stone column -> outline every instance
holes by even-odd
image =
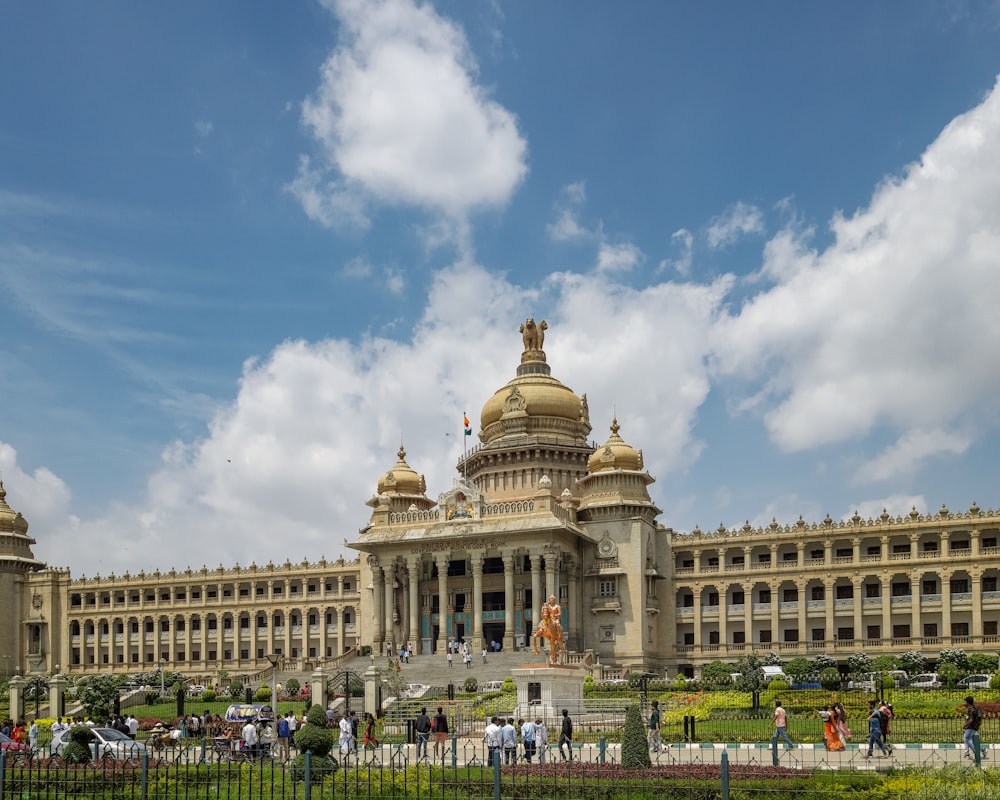
[[[892,629],[891,618],[892,614],[891,601],[891,577],[883,575],[880,579],[881,586],[880,590],[882,603],[882,637],[883,641],[891,641],[892,635]]]
[[[64,700],[64,693],[67,682],[65,675],[55,674],[49,681],[49,717],[57,719],[65,715]]]
[[[702,642],[701,635],[701,612],[702,602],[701,598],[703,589],[701,585],[697,584],[693,587],[694,599],[694,617],[693,621],[694,629],[694,646],[696,655],[700,655],[700,651]]]
[[[317,669],[310,675],[311,701],[313,705],[318,705],[325,710],[328,704],[327,695],[327,675],[323,670]]]
[[[483,552],[471,552],[470,557],[473,576],[473,622],[472,647],[473,653],[479,653],[483,647],[482,621],[483,611],[482,592],[483,570]]]
[[[719,633],[720,653],[725,653],[728,637],[727,621],[729,585],[723,582],[721,585],[719,612]],[[574,583],[571,581],[570,586],[573,587]]]
[[[540,617],[540,609],[545,600],[542,596],[541,581],[541,556],[538,554],[530,554],[532,598],[531,608],[532,618],[532,635],[537,627]]]
[[[9,706],[11,718],[16,721],[24,718],[24,707],[25,681],[19,674],[15,674],[9,681]]]
[[[835,631],[834,610],[835,599],[833,590],[834,582],[832,578],[827,578],[823,580],[824,586],[824,597],[826,598],[825,607],[825,626],[827,630]],[[855,634],[856,640],[860,633],[856,631]]]
[[[558,547],[546,548],[545,557],[546,587],[545,601],[552,595],[559,599],[558,568],[559,551]]]
[[[855,632],[855,639],[860,638],[863,627],[863,599],[859,599],[855,604],[853,612],[853,625]],[[859,576],[852,578],[853,590],[856,598],[860,598],[864,579]]]
[[[914,637],[923,638],[920,598],[920,585],[922,574],[916,570],[912,570],[910,574],[911,584],[911,627]]]
[[[797,610],[797,625],[799,630],[800,642],[808,642],[812,638],[808,635],[807,606],[808,602],[807,599],[806,580],[801,578],[796,582]],[[824,631],[824,638],[828,639],[832,639],[832,633],[828,631]]]
[[[953,647],[950,642],[951,632],[951,610],[950,587],[951,570],[941,570],[939,574],[940,578],[940,590],[942,614],[942,625],[943,629],[941,635],[945,637],[949,637],[947,647]]]
[[[861,538],[856,536],[852,538],[852,562],[857,565],[861,560],[860,547]],[[883,556],[883,562],[886,560]]]
[[[970,585],[972,596],[972,622],[971,631],[974,644],[981,645],[982,629],[982,608],[981,585],[981,574],[977,569],[970,572]]]
[[[888,561],[889,549],[889,536],[887,535],[880,536],[880,541],[881,563],[885,565]]]
[[[384,635],[384,617],[383,608],[384,592],[382,582],[382,570],[375,555],[371,555],[368,560],[372,571],[373,601],[373,619],[372,650],[377,654]],[[360,626],[360,619],[358,625]]]
[[[744,641],[747,646],[753,642],[753,625],[752,596],[754,585],[752,582],[742,583],[744,594],[744,627],[745,625]]]
[[[566,614],[566,627],[567,635],[565,644],[567,649],[579,649],[580,637],[578,627],[580,617],[579,612],[579,566],[574,562],[567,565],[568,591]]]
[[[804,554],[804,550],[805,544],[802,542],[796,542],[797,554],[797,564],[800,569],[804,568],[805,564]]]
[[[512,552],[504,552],[502,556],[504,578],[505,624],[502,645],[505,651],[512,652],[514,648],[514,626],[515,622],[514,605],[514,565],[515,557]]]
[[[393,643],[394,635],[393,615],[394,611],[394,586],[395,578],[393,565],[390,565],[383,568],[383,577],[384,599],[383,609],[384,617],[384,634],[380,655],[385,655],[385,645],[388,643]]]
[[[448,610],[447,577],[449,558],[449,554],[442,554],[435,557],[438,574],[439,616],[439,631],[437,643],[437,653],[442,654],[446,653],[450,634],[450,628],[448,620]]]
[[[407,563],[409,601],[408,599],[409,625],[408,641],[414,645],[414,653],[420,654],[420,640],[422,635],[420,615],[419,581],[420,577],[420,556],[413,555],[408,558]]]
[[[776,646],[773,648],[776,653],[778,649],[778,644],[781,640],[780,631],[780,618],[779,614],[780,604],[780,582],[776,580],[772,580],[768,583],[771,593],[771,599],[770,622],[772,633],[772,643]]]
[[[824,541],[824,563],[826,566],[830,566],[832,562],[832,541],[828,539]]]

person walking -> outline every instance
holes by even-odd
[[[536,723],[529,719],[527,722],[519,719],[518,723],[520,727],[525,762],[530,764],[535,753],[536,737]]]
[[[487,664],[488,649],[485,646],[482,651],[482,662],[484,665]]]
[[[547,731],[543,719],[539,716],[535,721],[535,749],[537,753],[540,764],[545,764],[547,759],[548,742]]]
[[[773,721],[775,728],[771,743],[772,745],[772,753],[776,758],[779,738],[783,738],[788,748],[794,748],[794,745],[787,733],[787,712],[782,706],[781,701],[776,701],[773,716]]]
[[[572,762],[572,756],[573,724],[567,709],[562,709],[562,720],[558,746],[560,754],[561,760]],[[566,752],[564,753],[563,748],[565,744]]]
[[[347,758],[351,752],[352,746],[353,734],[351,721],[348,715],[344,715],[338,720],[339,736],[339,748],[343,758]]]
[[[484,730],[484,742],[487,748],[487,766],[492,767],[495,759],[499,759],[502,745],[502,732],[496,716],[492,716]]]
[[[447,653],[447,661],[450,669],[453,665],[453,650],[449,649]]]
[[[426,707],[422,707],[415,721],[415,729],[417,737],[417,760],[427,757],[427,745],[431,730],[431,724]]]
[[[890,753],[892,752],[892,746],[889,742],[889,737],[891,726],[891,722],[893,715],[891,706],[883,698],[878,705],[881,732],[883,744]]]
[[[978,756],[983,753],[981,746],[979,731],[982,719],[981,710],[975,705],[973,696],[967,696],[965,700],[966,710],[963,729],[963,739],[966,749],[965,757],[978,761]]]
[[[517,729],[515,728],[513,718],[507,718],[506,723],[502,728],[502,744],[505,764],[516,764],[516,759],[518,742]]]
[[[277,726],[278,746],[280,751],[283,755],[283,759],[287,761],[290,757],[289,744],[289,738],[290,730],[287,718],[283,717],[279,719]]]
[[[444,758],[447,742],[447,736],[449,732],[448,721],[447,716],[443,713],[443,708],[439,706],[433,721],[434,736],[435,744],[435,757],[437,757],[439,748],[442,762]]]
[[[888,758],[889,754],[882,742],[882,736],[879,711],[874,700],[869,701],[869,710],[868,721],[869,729],[868,752],[862,756],[867,759],[872,757],[874,746],[877,745],[883,754],[879,758]]]
[[[658,701],[652,701],[648,727],[649,728],[648,737],[649,748],[651,752],[659,753],[661,749],[661,743],[660,728],[661,722],[660,713],[658,707]]]

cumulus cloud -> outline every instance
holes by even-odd
[[[340,42],[322,67],[319,87],[302,105],[302,122],[316,143],[321,164],[307,160],[289,187],[309,216],[324,225],[333,225],[336,217],[326,212],[327,204],[337,208],[346,202],[355,209],[364,201],[415,206],[460,219],[476,209],[503,206],[525,176],[527,147],[513,114],[490,97],[488,91],[476,82],[477,68],[462,30],[436,13],[429,4],[419,5],[409,0],[342,0],[328,4],[340,23]]]
[[[598,250],[596,268],[600,272],[612,272],[629,271],[643,260],[643,255],[639,248],[632,243],[628,242],[617,244],[602,242]]]
[[[742,202],[737,202],[730,207],[722,214],[712,220],[706,231],[706,240],[710,248],[714,250],[723,248],[735,242],[742,236],[749,234],[760,234],[765,230],[763,213],[756,206]]]
[[[579,211],[586,201],[586,186],[584,182],[580,181],[565,186],[555,207],[556,218],[554,222],[547,225],[547,231],[550,238],[555,241],[571,241],[592,238],[595,234],[581,225],[578,219]]]
[[[979,106],[956,118],[902,175],[886,179],[866,206],[851,216],[838,215],[831,224],[834,241],[826,250],[809,249],[807,233],[784,231],[766,247],[764,269],[776,283],[750,298],[736,314],[723,316],[716,329],[712,356],[716,375],[744,378],[759,400],[770,435],[785,450],[800,450],[867,434],[876,425],[886,424],[901,432],[953,428],[971,417],[995,424],[994,401],[1000,389],[1000,321],[993,298],[1000,296],[1000,91],[996,87]],[[902,447],[868,470],[873,476],[906,449]],[[910,453],[919,451],[916,433],[908,444]]]
[[[690,274],[693,258],[693,251],[694,237],[688,229],[680,228],[671,235],[671,244],[679,252],[675,258],[668,258],[661,260],[658,268],[660,272],[673,268],[679,275],[686,277]]]
[[[891,446],[882,451],[879,455],[862,465],[855,474],[855,481],[860,482],[884,481],[915,472],[930,458],[940,455],[960,455],[966,451],[972,443],[970,437],[947,432],[939,429],[930,430],[911,430],[906,432]]]
[[[847,521],[856,513],[863,519],[876,519],[884,512],[894,517],[903,516],[910,513],[913,509],[922,514],[927,513],[927,502],[922,495],[894,494],[886,497],[859,502],[854,508],[841,514],[840,521]]]
[[[201,120],[195,122],[194,126],[196,134],[201,138],[208,138],[214,132],[214,124],[210,121],[205,121]]]

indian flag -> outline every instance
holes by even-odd
[[[464,436],[471,436],[472,433],[470,421],[464,411],[463,413],[464,425]]]

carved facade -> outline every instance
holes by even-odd
[[[68,570],[50,569],[33,557],[27,522],[8,506],[0,484],[0,650],[7,666],[25,673],[145,671],[160,665],[194,676],[249,675],[268,670],[275,656],[289,669],[309,669],[368,644],[380,652],[412,642],[417,653],[442,652],[450,639],[467,639],[476,651],[496,640],[506,649],[528,645],[546,598],[557,597],[566,645],[575,658],[589,652],[590,662],[660,672],[694,674],[706,661],[774,650],[784,658],[828,652],[844,662],[850,653],[920,651],[932,659],[942,647],[995,652],[1000,644],[1000,511],[969,511],[834,521],[676,533],[659,523],[642,452],[624,442],[616,419],[604,444],[592,442],[588,402],[553,377],[542,346],[547,325],[529,320],[521,330],[525,347],[513,378],[482,406],[478,445],[462,457],[453,486],[430,498],[425,479],[411,467],[401,446],[395,463],[377,482],[368,523],[349,545],[361,554],[354,561],[316,562],[72,579]]]

